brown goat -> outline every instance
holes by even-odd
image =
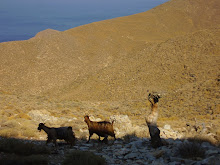
[[[96,122],[90,120],[88,115],[83,118],[86,120],[83,120],[87,123],[89,132],[89,138],[87,142],[87,143],[89,142],[91,137],[93,134],[94,133],[98,135],[99,136],[99,140],[100,140],[100,136],[105,138],[102,140],[106,142],[107,142],[108,139],[107,139],[109,135],[115,138],[113,139],[116,140],[115,134],[114,132],[113,125],[114,121],[112,121],[112,123],[106,121]]]
[[[56,147],[57,145],[56,140],[59,139],[63,139],[72,146],[73,145],[75,144],[75,135],[73,131],[72,132],[72,127],[65,127],[53,128],[53,127],[51,128],[44,125],[46,124],[40,123],[38,127],[38,129],[40,132],[42,128],[45,132],[46,132],[48,136],[47,138],[46,145],[50,142],[51,142],[52,140]]]

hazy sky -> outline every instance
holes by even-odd
[[[158,5],[168,1],[169,0],[0,0],[0,42],[12,40],[21,40],[30,38],[40,31],[50,28],[63,31],[74,27],[93,22],[123,16],[129,15],[146,11]]]

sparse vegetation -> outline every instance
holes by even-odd
[[[204,142],[207,142],[213,145],[217,145],[218,144],[214,138],[206,135],[195,135],[197,136],[187,138],[188,141],[198,143],[200,144]]]
[[[76,151],[78,150],[74,151],[68,154],[65,159],[63,163],[63,165],[92,165],[90,164],[95,165],[104,165],[106,164],[105,159],[99,156],[98,156],[91,152],[85,151]]]
[[[136,134],[134,133],[130,133],[132,134],[128,134],[122,137],[123,140],[128,143],[131,141],[132,141],[133,138],[137,138]]]
[[[34,154],[49,154],[50,152],[45,146],[37,145],[33,143],[29,142],[26,142],[22,140],[11,138],[1,138],[0,141],[0,152],[10,153],[11,154],[24,155],[26,156]]]
[[[43,165],[47,165],[48,163],[48,157],[45,155],[50,154],[50,150],[44,146],[34,144],[34,143],[29,142],[22,140],[11,138],[2,138],[1,136],[0,141],[0,152],[3,153],[1,157],[0,155],[0,165],[39,165],[39,164]]]
[[[197,160],[199,158],[204,158],[205,156],[205,150],[201,145],[201,144],[195,141],[193,142],[185,142],[179,145],[178,148],[177,153],[183,158]]]
[[[48,165],[48,158],[46,156],[38,155],[23,156],[13,155],[15,154],[11,154],[6,156],[0,157],[0,165]]]

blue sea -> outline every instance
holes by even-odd
[[[169,0],[0,0],[0,42],[12,41],[17,40],[26,40],[34,36],[39,32],[46,29],[53,29],[57,30],[62,31],[86,24],[103,20],[130,15],[146,11],[168,1]]]

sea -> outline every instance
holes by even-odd
[[[39,32],[46,29],[53,29],[57,30],[62,31],[86,24],[90,23],[118,17],[126,16],[147,11],[159,5],[168,1],[169,0],[0,0],[0,42],[14,41],[19,40],[25,40],[29,39],[33,37]]]

